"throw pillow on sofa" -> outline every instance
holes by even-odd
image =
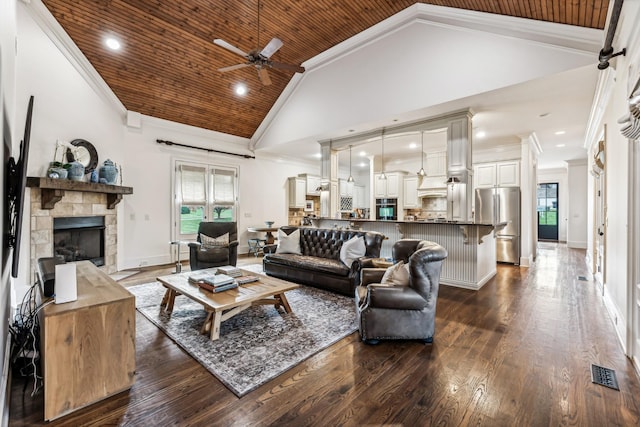
[[[400,261],[388,268],[387,269],[381,280],[381,284],[384,284],[394,286],[408,286],[410,278],[408,266],[410,265],[404,263],[403,261]]]
[[[354,260],[364,256],[366,252],[366,247],[365,242],[363,237],[358,237],[356,236],[343,243],[340,252],[340,259],[346,266],[350,268]]]
[[[276,253],[288,253],[301,255],[300,238],[300,230],[298,229],[294,231],[288,235],[280,229],[278,231],[278,244],[276,249]]]
[[[229,246],[229,233],[226,233],[216,238],[208,236],[204,234],[200,233],[199,235],[202,246],[204,249],[208,249],[218,247],[224,247]]]

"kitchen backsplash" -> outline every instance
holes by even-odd
[[[407,209],[404,216],[413,216],[416,220],[426,219],[446,218],[447,208],[447,200],[444,196],[439,198],[422,198],[422,209]]]

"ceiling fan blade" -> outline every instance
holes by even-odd
[[[243,64],[239,64],[231,66],[223,67],[224,68],[219,68],[218,71],[223,72],[232,71],[238,69],[244,68],[249,66],[252,64],[248,64],[247,63]]]
[[[259,68],[258,71],[259,77],[263,85],[267,86],[271,85],[271,80],[269,76],[268,71],[264,68]]]
[[[221,39],[216,39],[212,42],[215,44],[241,56],[247,58],[249,55],[236,47]]]
[[[273,38],[264,48],[260,53],[261,56],[265,58],[269,58],[279,49],[283,46],[283,42],[279,39],[277,38]]]
[[[287,64],[276,62],[269,62],[271,63],[269,65],[273,68],[286,70],[293,71],[299,73],[303,73],[305,72],[305,68],[300,66]]]

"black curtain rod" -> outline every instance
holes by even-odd
[[[213,152],[222,154],[229,155],[237,156],[250,159],[255,159],[255,156],[250,155],[246,154],[241,154],[212,149],[184,144],[174,142],[165,140],[157,139],[156,142],[160,144],[165,144],[171,146],[173,145],[188,148],[201,150],[209,152]]]

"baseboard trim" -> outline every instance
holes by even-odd
[[[628,351],[626,339],[625,334],[625,325],[627,324],[626,319],[618,309],[613,301],[606,285],[605,284],[603,299],[605,307],[609,315],[611,322],[615,328],[617,337],[623,349],[624,354],[628,356]]]

